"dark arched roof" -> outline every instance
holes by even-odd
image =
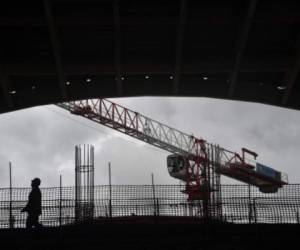
[[[0,29],[1,33],[0,46],[0,113],[32,106],[82,98],[121,96],[199,96],[259,102],[296,109],[300,109],[300,85],[298,73],[300,66],[300,8],[299,1],[283,0],[218,1],[180,0],[164,1],[142,0],[121,1],[105,0],[46,0],[36,1],[34,6],[29,6],[27,1],[20,2],[8,1],[0,9]]]

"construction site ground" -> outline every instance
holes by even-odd
[[[299,224],[234,224],[188,218],[156,217],[142,217],[132,216],[128,217],[101,220],[91,223],[86,222],[77,224],[60,227],[45,227],[38,230],[27,230],[23,228],[15,229],[4,229],[0,230],[1,249],[81,249],[85,250],[92,249],[173,249],[223,249],[282,249],[286,248],[292,244],[298,244],[300,227]]]

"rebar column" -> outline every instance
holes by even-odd
[[[75,221],[77,222],[89,220],[93,219],[94,209],[94,148],[92,145],[88,145],[84,144],[85,145],[79,145],[75,146]]]

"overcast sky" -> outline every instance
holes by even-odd
[[[0,115],[0,187],[7,187],[9,183],[8,161],[12,161],[13,171],[13,186],[29,186],[31,178],[38,177],[42,178],[42,186],[57,186],[59,182],[59,174],[63,174],[63,185],[74,185],[74,146],[78,144],[92,144],[95,148],[95,184],[108,184],[108,161],[112,163],[112,176],[113,184],[151,184],[151,172],[155,177],[155,184],[178,184],[179,181],[170,177],[167,171],[166,162],[167,152],[133,139],[103,126],[73,115],[53,105],[47,105]],[[259,104],[202,98],[149,98],[151,97],[112,99],[116,102],[175,128],[237,152],[243,147],[249,148],[259,154],[258,161],[288,174],[290,183],[300,183],[299,151],[300,147],[300,111],[291,110]],[[223,183],[232,182],[227,179],[223,179]]]

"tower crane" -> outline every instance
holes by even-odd
[[[273,169],[257,162],[256,161],[258,154],[243,147],[240,154],[207,142],[203,139],[194,137],[139,113],[117,104],[106,99],[88,99],[82,100],[59,103],[58,106],[76,115],[83,117],[100,124],[147,143],[171,153],[167,158],[167,168],[170,176],[185,182],[185,189],[182,191],[187,194],[190,201],[197,200],[203,201],[203,206],[207,213],[211,201],[218,199],[218,193],[220,190],[220,175],[224,175],[239,181],[258,187],[261,192],[268,193],[275,193],[284,185],[288,184],[288,179],[286,174]]]

